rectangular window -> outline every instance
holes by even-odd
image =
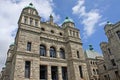
[[[25,78],[30,78],[30,66],[31,62],[29,61],[25,61]]]
[[[107,80],[107,76],[105,75],[104,74],[104,79]]]
[[[38,26],[38,22],[39,21],[35,20],[35,26]]]
[[[27,51],[31,51],[31,42],[28,42],[27,45]]]
[[[120,78],[118,71],[115,71],[115,74],[117,79],[115,80],[119,80]]]
[[[115,60],[113,59],[112,58],[111,62],[113,66],[116,66]]]
[[[77,58],[80,58],[79,53],[79,51],[77,51]]]
[[[33,23],[33,19],[31,17],[30,19],[30,25],[34,24]]]
[[[109,73],[107,77],[108,77],[108,80],[110,80],[110,78]]]
[[[82,66],[79,66],[80,77],[83,78]]]
[[[67,67],[62,67],[62,79],[64,80],[68,80],[67,69]]]
[[[27,24],[27,17],[24,17],[24,23]]]
[[[57,66],[51,66],[51,76],[52,80],[58,80],[58,70]]]
[[[109,47],[108,50],[109,54],[111,54],[111,51]]]
[[[47,80],[47,66],[43,65],[40,65],[40,80]]]

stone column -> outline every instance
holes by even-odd
[[[49,48],[47,48],[46,51],[46,56],[49,57],[50,57]]]
[[[56,58],[60,58],[60,53],[58,49],[56,53],[58,54],[56,56],[58,57]]]
[[[52,66],[48,65],[47,70],[47,76],[48,80],[52,80],[51,77],[51,67]]]
[[[60,51],[58,47],[56,49],[56,57],[59,58],[60,58],[60,53],[59,55],[60,52],[58,51]]]
[[[61,68],[63,67],[59,66],[58,67],[58,80],[63,80],[62,77],[62,69]]]

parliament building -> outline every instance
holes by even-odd
[[[66,17],[61,26],[58,26],[56,23],[55,24],[53,19],[54,19],[52,15],[50,15],[49,21],[43,22],[38,14],[37,10],[35,8],[31,2],[29,5],[22,10],[20,17],[18,21],[18,29],[16,35],[14,44],[10,45],[10,47],[7,53],[7,59],[5,65],[7,66],[3,69],[3,73],[2,80],[89,80],[89,78],[86,61],[84,53],[80,36],[80,30],[75,27],[75,23],[74,22],[71,18],[67,17]]]

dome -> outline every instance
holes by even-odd
[[[66,17],[63,23],[71,22],[74,23],[74,22],[71,18],[67,17]]]
[[[31,2],[29,5],[24,8],[31,8],[35,9],[35,8]]]

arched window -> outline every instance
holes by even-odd
[[[56,51],[54,47],[50,47],[50,57],[56,58]]]
[[[40,56],[46,56],[46,47],[44,45],[40,45]]]
[[[118,31],[116,32],[120,40],[120,31]]]
[[[65,53],[64,49],[60,48],[60,58],[65,59]]]

